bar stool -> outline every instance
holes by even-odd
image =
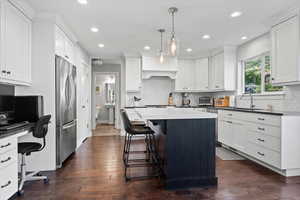
[[[121,110],[121,114],[123,122],[124,127],[126,132],[125,135],[125,139],[123,153],[123,160],[125,168],[125,180],[128,181],[134,179],[143,179],[155,177],[160,176],[159,157],[155,147],[156,147],[155,140],[154,131],[150,128],[143,125],[132,125],[125,110]],[[153,175],[144,176],[132,177],[127,176],[127,172],[128,168],[134,168],[136,167],[152,167],[157,173]],[[140,137],[145,136],[145,151],[131,151],[132,143],[132,139],[135,137]],[[145,159],[129,159],[129,154],[145,154]]]

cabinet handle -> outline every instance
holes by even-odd
[[[228,121],[226,122],[232,124],[234,122],[230,121]]]
[[[2,73],[6,73],[6,70],[2,70]]]
[[[232,114],[228,114],[228,116],[232,116]]]
[[[259,154],[260,156],[264,156],[266,155],[260,152],[257,152],[257,154]]]
[[[69,59],[69,56],[65,55],[65,58]]]
[[[6,158],[8,159],[2,160],[1,159],[0,163],[4,163],[10,161],[11,159],[11,157]]]
[[[1,150],[3,148],[5,148],[11,145],[11,143],[8,143],[5,145],[0,146]]]
[[[5,72],[9,75],[12,73],[9,71]]]
[[[258,127],[258,130],[263,131],[265,131],[265,128]]]
[[[266,120],[263,118],[257,118],[258,120],[262,121]]]
[[[8,186],[13,182],[9,181],[8,180],[7,184],[1,186],[1,190],[2,189]]]
[[[266,141],[260,138],[256,139],[261,142],[265,142]]]

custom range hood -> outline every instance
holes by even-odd
[[[142,79],[149,79],[152,77],[168,77],[171,79],[176,79],[177,74],[178,70],[178,61],[177,57],[165,57],[163,63],[160,63],[156,56],[142,56]]]

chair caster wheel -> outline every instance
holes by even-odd
[[[47,178],[48,179],[44,179],[44,184],[49,184],[50,180]]]
[[[24,190],[21,190],[17,192],[18,197],[19,196],[23,196],[24,192]]]

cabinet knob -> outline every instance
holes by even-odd
[[[9,75],[12,73],[9,71],[5,72]]]
[[[6,73],[6,70],[2,70],[2,73]]]
[[[273,78],[272,76],[271,80],[275,80],[274,76]]]
[[[65,55],[65,58],[69,59],[69,56]]]
[[[10,185],[11,183],[11,181],[8,181],[7,184],[1,186],[1,190],[2,189]]]

